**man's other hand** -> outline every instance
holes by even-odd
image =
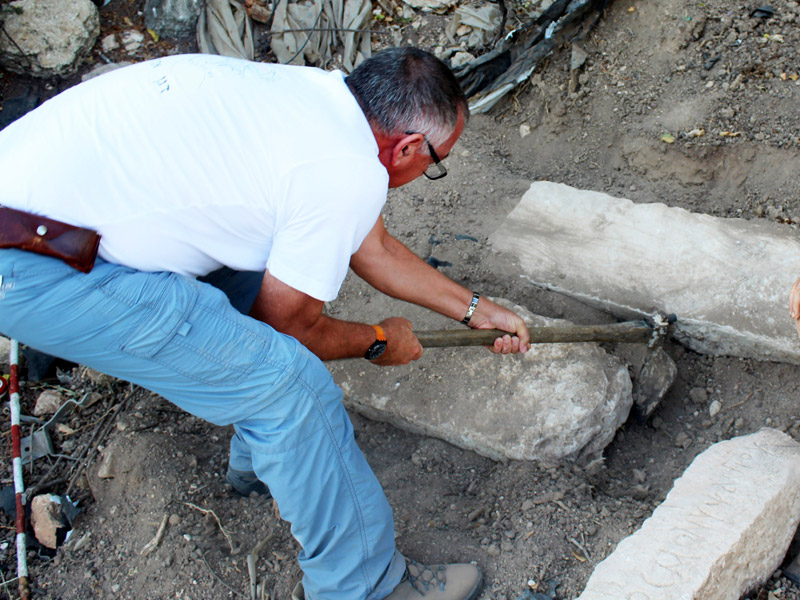
[[[526,353],[530,347],[530,335],[527,327],[522,318],[515,313],[494,303],[485,297],[481,297],[469,323],[470,327],[478,329],[499,329],[510,333],[496,339],[490,348],[491,352],[504,354],[515,353]]]
[[[795,320],[798,333],[800,336],[800,278],[794,284],[791,291],[789,305],[791,318]]]

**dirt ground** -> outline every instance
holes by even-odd
[[[474,115],[446,165],[451,175],[439,182],[419,181],[391,192],[385,212],[388,228],[420,256],[450,262],[441,270],[484,294],[504,297],[543,315],[589,323],[609,318],[578,303],[525,285],[509,261],[492,253],[486,241],[534,179],[552,180],[642,202],[659,202],[717,216],[800,223],[800,3],[789,0],[772,0],[767,18],[748,3],[725,0],[614,0],[594,30],[579,43],[589,54],[574,90],[570,90],[570,47],[561,47],[535,71],[533,77],[486,115]],[[792,365],[696,354],[670,341],[666,349],[678,365],[678,379],[651,419],[644,424],[629,420],[607,449],[602,467],[589,472],[575,465],[540,465],[523,462],[495,462],[451,445],[352,415],[358,440],[395,510],[398,547],[407,555],[423,561],[476,561],[487,575],[482,600],[516,600],[530,583],[562,600],[578,596],[594,567],[649,516],[694,457],[715,442],[771,426],[800,439],[800,368]],[[52,472],[45,490],[64,495],[70,482],[64,475],[78,457],[89,461],[86,477],[76,478],[69,495],[82,508],[69,541],[53,557],[29,550],[34,598],[74,600],[96,598],[207,600],[250,596],[247,555],[260,545],[255,567],[263,598],[286,600],[300,574],[295,559],[299,548],[267,499],[235,497],[223,481],[230,430],[210,426],[145,391],[77,369],[58,381],[24,387],[25,411],[41,388],[54,388],[75,399],[99,391],[95,405],[74,412],[53,436],[56,452],[66,455]],[[450,45],[443,31],[450,15],[418,13],[398,30],[403,42],[429,49]],[[103,32],[133,28],[143,31],[140,0],[113,0],[101,10]],[[76,81],[33,82],[5,73],[0,80],[5,100],[20,94],[30,85],[44,98]],[[374,294],[352,278],[330,310],[354,315]],[[0,571],[6,581],[16,576],[12,520],[1,514]],[[778,573],[748,598],[800,599],[800,591]],[[110,55],[111,60],[136,60],[193,46],[148,40],[136,52]],[[26,474],[29,487],[44,479],[54,460],[39,459]],[[164,536],[155,552],[141,552],[166,518]],[[113,457],[111,479],[97,477],[102,455]],[[511,24],[525,9],[511,4]],[[10,484],[9,468],[2,467],[3,487]],[[0,596],[17,597],[14,582]],[[712,417],[708,408],[717,400],[722,409]],[[374,36],[380,45],[392,36]],[[103,62],[97,50],[91,60]]]

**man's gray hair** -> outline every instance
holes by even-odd
[[[412,47],[386,49],[361,63],[346,79],[346,83],[360,105],[372,127],[389,136],[400,135],[410,132],[424,134],[435,147],[443,143],[450,137],[456,126],[459,112],[463,113],[465,122],[469,115],[466,97],[454,75],[443,62],[428,52]]]

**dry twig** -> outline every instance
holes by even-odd
[[[205,509],[198,506],[192,503],[185,502],[184,504],[207,515],[210,514],[215,519],[220,530],[222,532],[228,543],[232,554],[234,549],[231,537],[222,525],[220,520],[214,511],[210,509]]]
[[[168,516],[166,513],[162,519],[156,534],[153,539],[148,542],[140,551],[140,555],[147,555],[155,551],[162,540],[165,532],[168,520]]]
[[[719,412],[723,412],[743,405],[748,402],[753,395],[757,392],[761,392],[761,390],[752,390],[748,395],[742,402],[722,408]]]

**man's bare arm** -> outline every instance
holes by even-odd
[[[458,321],[463,319],[472,298],[472,291],[458,284],[442,274],[415,255],[386,231],[380,216],[375,225],[359,249],[352,257],[350,265],[356,273],[371,285],[387,295],[428,308]],[[508,331],[510,335],[499,338],[494,342],[493,351],[505,353],[527,351],[529,344],[529,332],[523,320],[513,312],[501,307],[482,297],[469,323],[472,328],[495,328]]]
[[[264,276],[258,296],[250,312],[250,316],[267,323],[277,330],[294,337],[322,360],[363,357],[365,352],[376,339],[375,331],[370,325],[331,318],[323,314],[323,302],[293,288],[276,279],[267,271]],[[380,323],[387,338],[387,349],[381,357],[373,362],[382,365],[406,364],[421,357],[422,349],[412,332],[410,321],[396,317],[387,319]]]

